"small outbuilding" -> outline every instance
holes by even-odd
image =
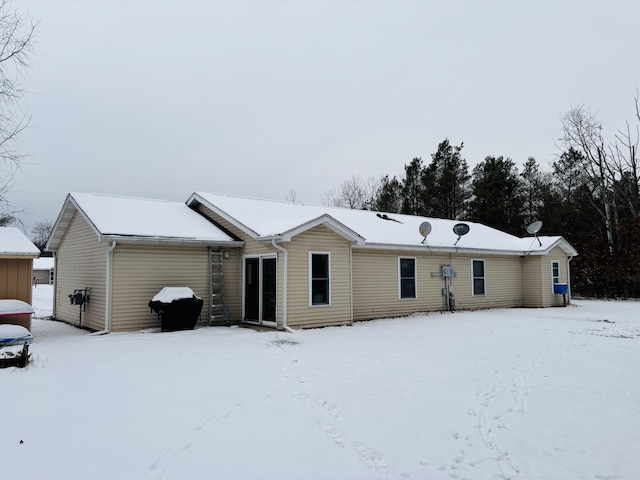
[[[54,267],[55,263],[53,257],[41,257],[33,260],[33,264],[32,281],[34,285],[53,285],[54,281],[55,268]]]
[[[0,227],[0,299],[16,299],[31,305],[32,297],[32,270],[33,260],[39,256],[40,250],[16,227]],[[0,324],[17,324],[31,330],[31,313],[22,315],[12,315],[0,316]]]

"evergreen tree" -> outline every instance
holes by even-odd
[[[421,215],[425,214],[425,210],[423,202],[423,198],[424,186],[422,182],[423,168],[422,158],[416,157],[407,165],[405,165],[405,178],[402,187],[402,194],[403,200],[401,213],[413,215]]]
[[[522,234],[524,228],[523,201],[521,190],[521,185],[517,169],[511,159],[499,157],[488,156],[473,169],[472,191],[473,198],[469,204],[469,214],[470,220],[482,223],[518,236]]]
[[[447,138],[438,147],[436,153],[432,155],[432,162],[423,170],[422,181],[424,187],[423,194],[423,202],[426,215],[442,218],[455,219],[462,218],[466,211],[467,203],[471,195],[469,183],[470,177],[467,164],[460,154],[464,144],[457,146],[452,146]]]
[[[545,199],[549,199],[551,187],[548,175],[541,171],[537,162],[534,157],[529,157],[525,163],[521,175],[522,195],[524,203],[524,222],[526,226],[537,220],[542,220],[546,222],[546,219],[541,216],[545,203]]]
[[[373,205],[373,209],[379,211],[393,213],[401,213],[403,201],[402,200],[402,184],[395,176],[391,178],[386,174],[381,180]]]

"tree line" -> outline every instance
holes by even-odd
[[[543,168],[534,157],[529,157],[520,172],[512,159],[501,156],[488,156],[471,170],[463,156],[463,142],[455,146],[446,138],[438,146],[428,163],[417,157],[405,164],[402,175],[385,175],[380,178],[353,176],[325,194],[323,200],[326,205],[479,222],[517,236],[527,235],[525,228],[535,220],[543,221],[542,235],[562,235],[578,250],[579,256],[572,260],[572,286],[574,294],[599,297],[640,297],[640,187],[637,151],[640,135],[640,107],[635,97],[635,118],[609,140],[605,138],[601,122],[593,112],[583,106],[575,107],[562,115],[563,135],[559,142],[560,153],[548,169]]]

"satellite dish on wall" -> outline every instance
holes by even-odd
[[[430,234],[432,230],[432,226],[429,222],[425,221],[420,224],[419,229],[419,233],[424,237],[422,243],[424,244],[428,235]]]
[[[543,224],[542,221],[535,221],[529,225],[526,229],[528,233],[534,235],[535,237],[538,241],[540,246],[542,246],[541,242],[538,237],[538,233],[541,229]]]
[[[456,245],[462,236],[466,235],[470,230],[470,229],[469,225],[463,223],[459,223],[455,225],[454,224],[453,231],[458,237],[454,245]]]

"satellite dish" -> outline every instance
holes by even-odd
[[[529,234],[537,235],[537,234],[540,230],[543,224],[542,221],[536,221],[532,223],[526,228],[526,229]]]
[[[456,235],[458,235],[458,237],[454,245],[456,245],[461,237],[469,232],[470,228],[469,225],[463,223],[459,223],[455,225],[454,224],[453,230]]]
[[[528,233],[534,235],[538,241],[540,246],[542,246],[541,242],[538,237],[538,233],[541,229],[543,224],[542,221],[535,221],[529,225],[526,229]]]
[[[420,224],[419,229],[419,233],[424,237],[422,243],[425,243],[426,239],[426,237],[430,234],[432,230],[432,226],[429,222],[425,221]]]

